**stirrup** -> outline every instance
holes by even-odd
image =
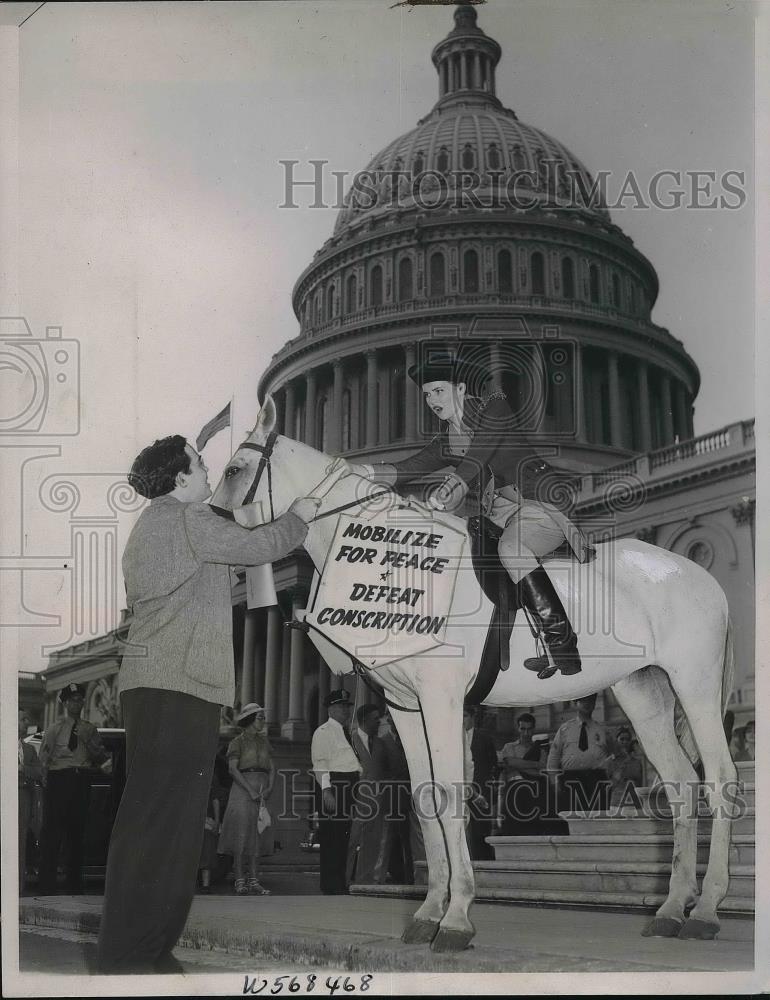
[[[559,668],[551,664],[546,654],[541,656],[526,658],[524,664],[525,668],[532,671],[536,671],[539,679],[547,679],[554,675]]]

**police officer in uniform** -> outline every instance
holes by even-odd
[[[350,835],[353,791],[361,770],[361,766],[351,744],[348,730],[352,709],[350,695],[344,688],[329,692],[324,701],[330,718],[314,732],[311,743],[311,759],[316,781],[316,808],[319,818],[320,866],[320,887],[323,894],[346,894],[348,890],[346,875],[346,866]]]
[[[57,866],[62,839],[66,840],[66,886],[69,893],[81,892],[83,846],[90,791],[89,769],[107,762],[110,758],[102,743],[97,728],[80,717],[84,705],[85,689],[83,685],[69,684],[59,692],[59,700],[65,709],[65,715],[45,731],[40,750],[40,763],[43,769],[44,797],[39,890],[42,895],[56,894],[57,888]]]
[[[529,658],[524,665],[545,680],[559,670],[565,675],[582,671],[576,636],[561,601],[540,560],[567,540],[579,562],[586,559],[586,544],[579,530],[554,506],[537,498],[539,483],[555,472],[515,428],[515,419],[503,392],[494,392],[484,397],[473,396],[469,390],[482,386],[489,373],[446,354],[437,354],[408,369],[408,376],[421,387],[427,405],[444,424],[440,432],[420,451],[397,464],[351,465],[351,472],[395,486],[453,466],[429,496],[428,503],[435,508],[468,515],[482,510],[502,532],[497,546],[500,559],[513,581],[519,585],[522,602],[535,620],[553,662],[545,655]]]

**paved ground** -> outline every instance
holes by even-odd
[[[299,896],[241,897],[213,895],[196,897],[181,943],[191,949],[226,952],[228,956],[276,963],[284,968],[295,966],[334,967],[340,969],[390,971],[626,972],[751,970],[753,966],[753,922],[726,918],[717,941],[703,942],[642,938],[640,933],[648,917],[642,915],[476,903],[471,913],[477,932],[473,948],[455,955],[436,955],[423,945],[404,946],[399,938],[417,904],[411,900],[353,896],[339,897]],[[21,901],[21,924],[93,932],[97,929],[102,900],[99,896],[61,897],[28,897]],[[223,967],[234,972],[229,957]]]
[[[26,927],[21,931],[19,940],[20,950],[19,954],[20,972],[53,973],[59,975],[87,975],[92,973],[96,957],[96,934],[56,928],[36,927]],[[174,955],[182,964],[186,974],[239,973],[253,973],[255,969],[254,958],[246,955],[231,955],[216,951],[204,951],[186,948],[177,948]],[[285,971],[284,964],[278,961],[268,962],[259,963],[259,973]]]

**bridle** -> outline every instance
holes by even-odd
[[[272,473],[270,461],[274,447],[278,437],[277,431],[273,430],[268,435],[264,445],[257,444],[247,440],[240,444],[237,450],[246,449],[257,451],[261,456],[254,478],[239,506],[245,506],[253,502],[263,474],[267,469],[268,494],[270,509],[270,522],[275,521],[272,486]],[[212,510],[217,514],[230,520],[234,520],[233,510],[210,505]]]
[[[263,474],[267,469],[268,495],[270,510],[270,523],[275,520],[272,486],[271,458],[279,434],[274,430],[268,434],[264,445],[257,444],[250,441],[244,441],[237,450],[246,449],[257,451],[261,456],[254,478],[247,492],[239,506],[246,506],[253,502]],[[384,489],[360,499],[356,499],[316,515],[309,523],[328,517],[363,503],[367,503],[391,493],[391,489]],[[213,512],[232,521],[234,517],[233,512],[225,508],[210,505]]]

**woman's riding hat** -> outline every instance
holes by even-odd
[[[481,387],[488,377],[490,373],[475,363],[466,361],[461,358],[456,358],[448,352],[434,351],[427,352],[425,357],[418,363],[409,367],[407,371],[408,376],[419,386],[432,382],[443,381],[454,383],[465,383],[470,394],[478,394]]]

